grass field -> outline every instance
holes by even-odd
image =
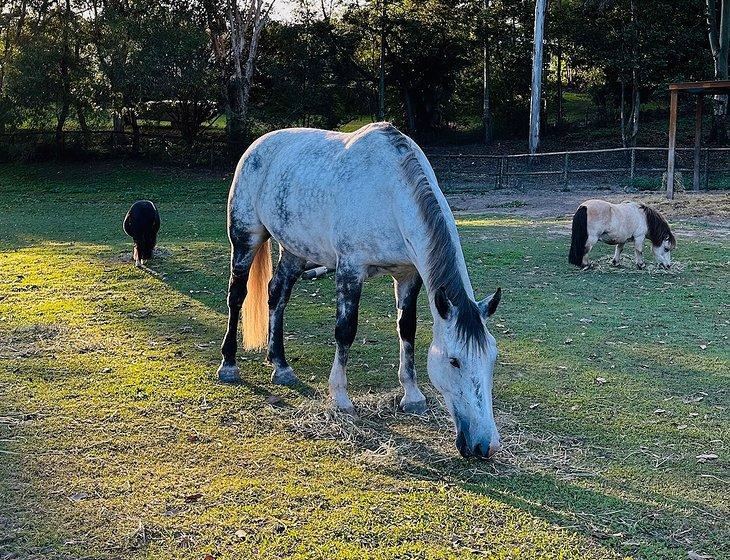
[[[728,326],[730,245],[702,220],[674,222],[679,241],[674,272],[635,271],[627,257],[622,270],[606,266],[610,249],[598,246],[599,267],[584,274],[566,265],[568,220],[479,215],[459,217],[462,241],[478,295],[503,287],[503,302],[490,324],[500,349],[495,384],[497,419],[506,447],[493,463],[459,459],[450,424],[432,390],[428,417],[409,416],[395,410],[397,349],[391,284],[385,278],[367,283],[349,373],[352,394],[361,414],[357,420],[332,412],[323,397],[333,353],[333,279],[299,282],[288,309],[286,345],[292,365],[307,385],[296,390],[272,386],[260,353],[239,354],[245,383],[221,386],[214,378],[224,326],[228,252],[224,207],[228,178],[119,166],[0,166],[0,471],[0,559],[379,558],[561,558],[729,558],[730,443]],[[151,263],[157,277],[135,269],[127,257],[131,247],[120,226],[130,202],[143,197],[157,200],[163,221],[160,243],[164,255]],[[417,357],[424,389],[430,317],[421,294]]]

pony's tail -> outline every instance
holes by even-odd
[[[579,267],[582,266],[583,258],[585,254],[586,244],[588,238],[587,223],[587,206],[580,206],[574,215],[572,223],[572,232],[571,245],[568,259],[569,263]]]
[[[264,348],[267,343],[269,318],[268,299],[268,286],[272,276],[271,241],[267,240],[259,248],[254,257],[249,273],[247,285],[247,294],[244,301],[242,327],[244,348],[250,350]]]

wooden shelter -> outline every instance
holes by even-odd
[[[694,190],[699,190],[700,174],[700,157],[704,95],[725,94],[730,94],[730,80],[725,81],[711,81],[675,83],[669,85],[670,99],[669,144],[667,174],[667,198],[672,199],[674,195],[676,136],[678,101],[678,96],[680,92],[697,95],[694,153],[694,165],[693,186]]]

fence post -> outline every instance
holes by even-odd
[[[563,188],[567,189],[568,185],[569,160],[569,153],[565,151],[564,158],[563,181]]]
[[[504,161],[504,157],[500,157],[499,162],[498,174],[497,181],[497,189],[502,189],[503,175]]]
[[[636,152],[635,147],[631,147],[630,162],[630,185],[633,186],[635,177],[635,168]]]
[[[504,159],[505,163],[504,170],[503,176],[504,174],[504,180],[506,184],[507,189],[508,188],[510,187],[509,168],[509,158],[505,157]]]
[[[704,166],[704,178],[705,190],[707,190],[709,186],[709,165],[710,151],[710,147],[706,148],[706,154]]]

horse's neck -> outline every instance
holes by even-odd
[[[422,218],[420,210],[416,204],[412,202],[412,207],[407,207],[404,217],[408,225],[403,229],[407,244],[412,250],[413,263],[418,271],[429,294],[429,300],[433,300],[432,293],[439,288],[439,281],[429,265],[432,249],[437,251],[435,258],[445,258],[449,251],[439,251],[440,247],[433,248],[431,236],[426,223],[423,219],[414,220],[413,215]],[[465,260],[458,236],[449,226],[450,234],[447,241],[453,253],[453,264],[456,268],[462,285],[470,298],[474,298],[473,290],[468,274]],[[442,197],[436,196],[443,213],[445,205],[448,213],[444,215],[444,219],[448,225],[450,221],[450,211]]]

